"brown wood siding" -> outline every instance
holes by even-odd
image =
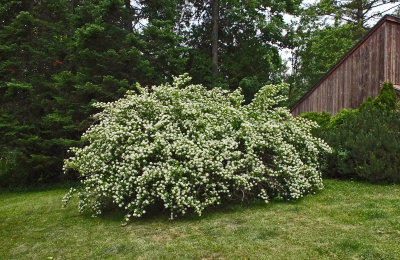
[[[318,112],[326,111],[335,114],[344,108],[356,108],[369,97],[376,97],[379,91],[382,82],[386,81],[390,81],[396,84],[400,84],[400,19],[388,17],[388,20],[378,23],[371,34],[365,39],[360,42],[355,49],[353,48],[328,74],[324,76],[322,80],[293,107],[292,114],[296,116],[302,113],[313,111]]]
[[[387,62],[387,69],[385,75],[385,81],[391,81],[395,84],[400,84],[400,25],[389,21],[386,25],[387,35],[387,46],[386,53],[388,59]]]

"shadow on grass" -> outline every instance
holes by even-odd
[[[263,201],[258,199],[243,202],[239,201],[225,201],[220,205],[210,206],[204,210],[202,216],[199,216],[193,212],[188,213],[187,215],[178,217],[173,220],[175,222],[197,222],[206,219],[210,219],[222,214],[228,214],[244,212],[244,211],[261,209],[270,210],[282,204],[287,206],[288,211],[300,211],[302,206],[302,201],[307,200],[316,195],[308,195],[300,200],[292,201],[287,201],[280,199],[275,199],[267,204]],[[333,193],[331,191],[342,193],[357,193],[361,189],[366,189],[381,186],[391,186],[394,184],[373,184],[361,181],[351,181],[332,179],[325,179],[325,190],[329,192],[320,191],[316,194],[325,194],[329,196],[318,196],[317,200],[320,202],[324,201],[331,202],[337,200],[337,195],[333,197],[328,195]],[[80,184],[77,182],[50,184],[16,188],[12,190],[6,189],[0,189],[0,193],[7,193],[11,194],[18,193],[29,193],[65,189],[66,191],[71,187],[75,187]],[[146,224],[150,222],[168,222],[170,217],[170,212],[159,205],[159,206],[151,209],[147,209],[146,215],[141,218],[134,218],[128,223],[142,224]],[[111,222],[120,224],[124,221],[125,211],[117,207],[106,210],[98,218],[106,222]],[[384,217],[378,212],[363,212],[370,218],[379,218]],[[92,218],[91,213],[84,213],[80,215],[86,218]],[[66,207],[73,207],[72,204]]]
[[[79,182],[59,182],[61,183],[43,184],[35,184],[27,186],[23,185],[17,186],[4,187],[0,187],[0,194],[7,193],[27,193],[36,192],[49,191],[63,189],[69,189],[72,187],[77,187],[79,184]]]
[[[342,188],[344,188],[348,186],[354,187],[355,183],[358,186],[363,186],[367,187],[374,186],[384,186],[382,187],[389,186],[387,187],[396,186],[400,184],[400,183],[393,183],[385,181],[374,182],[370,182],[366,180],[351,178],[336,178],[327,177],[323,178],[324,182],[324,186],[327,182],[329,184],[328,187],[331,188],[338,186]]]
[[[278,205],[286,205],[291,206],[298,205],[301,199],[294,201],[290,201],[279,199],[275,199],[268,203],[266,203],[260,199],[255,199],[247,202],[235,201],[226,201],[218,205],[210,206],[204,210],[201,216],[197,215],[195,212],[191,212],[183,216],[179,216],[170,221],[170,213],[167,209],[160,207],[148,209],[146,214],[140,218],[134,218],[129,221],[127,225],[133,224],[144,225],[153,222],[165,222],[186,223],[194,223],[214,218],[221,215],[245,212],[244,211],[262,209],[269,210]],[[126,212],[120,208],[110,208],[102,213],[98,218],[107,222],[113,222],[121,224],[123,223]],[[92,218],[90,213],[81,214],[86,218]]]

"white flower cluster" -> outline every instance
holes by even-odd
[[[142,94],[128,93],[124,98],[112,103],[97,103],[96,106],[104,110],[96,115],[99,123],[91,126],[83,136],[88,142],[88,146],[72,149],[74,156],[65,161],[64,170],[73,169],[79,172],[82,177],[82,185],[80,189],[73,189],[63,198],[66,204],[73,193],[77,193],[80,200],[79,209],[92,211],[94,215],[100,214],[103,208],[111,204],[126,209],[126,221],[133,217],[139,217],[146,213],[146,209],[154,205],[162,205],[171,212],[171,218],[193,211],[200,215],[207,206],[220,203],[227,198],[241,198],[258,196],[267,202],[273,197],[280,196],[289,199],[297,199],[323,187],[318,161],[321,152],[329,152],[330,148],[321,140],[311,136],[310,131],[316,124],[303,118],[293,118],[288,110],[277,105],[284,97],[276,95],[284,85],[266,86],[258,93],[251,104],[243,106],[243,97],[238,90],[232,93],[218,88],[208,90],[200,85],[187,85],[189,78],[185,75],[173,79],[174,83],[153,87],[151,91],[145,91],[138,87]]]

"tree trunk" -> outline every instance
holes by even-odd
[[[212,61],[213,65],[212,72],[213,78],[218,72],[218,40],[219,20],[219,1],[217,0],[213,0],[212,9],[212,34],[211,38],[212,44]]]
[[[129,32],[133,32],[133,26],[132,28],[133,19],[133,15],[130,0],[124,0],[124,3],[125,7],[128,11],[128,13],[125,19],[125,29]]]
[[[363,6],[359,6],[357,10],[357,12],[356,19],[358,24],[362,26],[362,28],[365,28],[364,23],[364,13]]]
[[[72,14],[75,14],[75,10],[76,2],[75,0],[71,0],[71,8]]]

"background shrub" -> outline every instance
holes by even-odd
[[[19,154],[15,152],[3,152],[1,153],[0,154],[0,183],[4,183],[3,184],[4,187],[7,182],[7,186],[12,186],[16,185],[20,183],[24,183],[28,177],[28,175],[24,174],[18,174],[20,165],[18,162]]]
[[[313,129],[312,132],[313,135],[316,136],[320,137],[321,135],[321,131],[325,131],[328,126],[330,123],[332,118],[331,114],[324,111],[325,112],[320,113],[316,112],[311,112],[300,114],[299,117],[305,118],[316,122],[317,123],[319,127]]]
[[[117,206],[126,210],[126,218],[142,216],[147,210],[155,205],[160,205],[170,211],[172,218],[193,211],[200,215],[207,206],[222,203],[225,199],[242,199],[258,197],[267,201],[276,196],[288,199],[296,199],[323,188],[319,163],[320,152],[329,151],[329,147],[320,139],[312,137],[310,131],[317,124],[304,118],[293,118],[288,109],[277,106],[285,97],[277,95],[286,85],[263,87],[249,105],[243,106],[244,99],[240,91],[230,92],[217,88],[209,90],[200,85],[187,85],[188,78],[184,76],[174,79],[173,85],[167,84],[155,87],[150,92],[141,90],[139,85],[140,95],[129,93],[124,98],[112,103],[97,103],[96,107],[105,109],[95,116],[99,122],[90,127],[82,137],[87,143],[85,147],[72,149],[74,156],[65,161],[65,169],[72,169],[78,171],[82,178],[81,187],[77,190],[72,189],[64,198],[65,202],[77,191],[80,200],[78,209],[91,211],[96,215],[101,213],[104,208],[110,206]]]
[[[359,109],[344,109],[335,116],[330,118],[325,114],[311,113],[303,114],[302,117],[312,119],[320,123],[322,127],[316,130],[314,134],[319,137],[323,138],[333,149],[333,153],[327,156],[327,167],[326,171],[328,176],[344,178],[357,178],[375,182],[381,181],[394,182],[400,182],[400,135],[400,114],[396,104],[397,97],[395,92],[391,83],[385,83],[376,99],[369,98],[361,105]]]

